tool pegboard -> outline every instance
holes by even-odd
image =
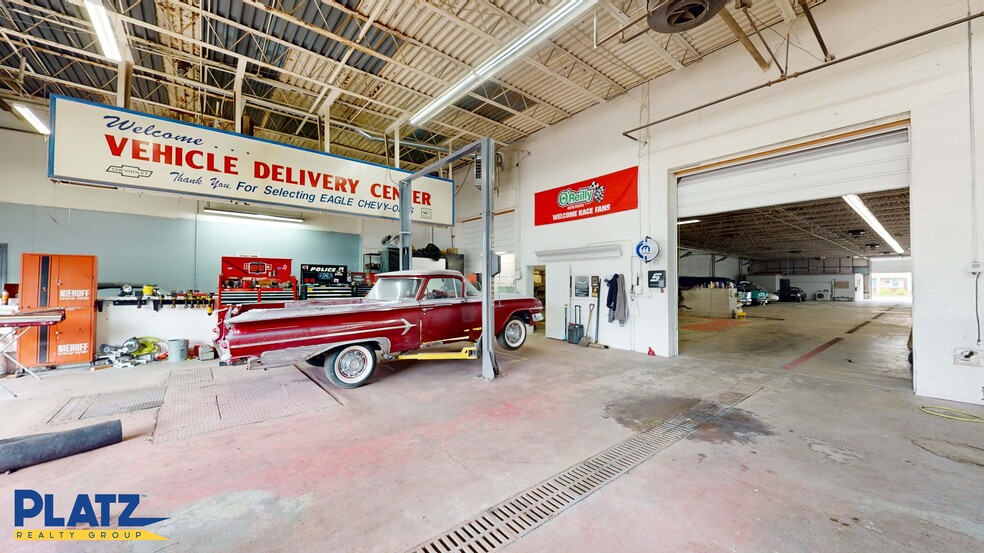
[[[223,256],[221,260],[219,283],[219,305],[225,305],[293,301],[297,299],[297,280],[292,274],[292,259],[276,258],[232,256]]]

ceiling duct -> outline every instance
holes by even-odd
[[[653,7],[647,2],[648,11],[647,22],[649,27],[656,32],[668,34],[684,32],[699,26],[707,22],[720,12],[728,0],[656,0]]]

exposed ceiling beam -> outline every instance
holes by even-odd
[[[352,52],[358,51],[366,55],[374,57],[416,76],[431,81],[441,91],[453,85],[449,81],[442,79],[427,71],[422,70],[399,60],[394,57],[384,55],[370,47],[360,44],[361,39],[353,41],[335,33],[322,28],[257,0],[240,0],[244,4],[269,14],[283,21],[296,25],[309,31],[346,46],[348,50],[343,59],[338,61],[334,72],[328,82],[334,82],[343,68],[352,71],[357,71],[366,75],[372,75],[347,64]],[[508,106],[500,104],[491,99],[469,92],[470,96],[483,102],[488,103],[525,118],[542,128],[546,128],[548,124],[520,112]],[[386,81],[390,85],[399,87],[419,95],[423,93],[392,80],[373,75],[376,78]],[[360,36],[364,36],[371,24],[366,20]],[[212,14],[208,14],[209,18],[217,18]],[[318,106],[312,106],[315,111]],[[229,20],[223,21],[228,24]]]
[[[387,109],[406,115],[407,111],[399,107],[347,90],[333,86],[306,75],[288,71],[278,66],[252,58],[218,46],[126,16],[120,15],[121,20],[132,25],[139,26],[204,49],[208,49],[238,59],[245,59],[252,65],[270,70],[318,87],[329,86],[343,94],[371,103],[377,104]],[[454,109],[470,117],[481,119],[487,123],[507,131],[506,135],[511,139],[524,135],[523,131],[495,121],[483,118],[466,110],[455,107]],[[181,4],[177,5],[219,21],[248,33],[259,33],[259,31],[203,11],[199,8]],[[20,4],[53,16],[67,17],[62,14],[34,6],[22,0],[5,0],[12,3]],[[476,138],[493,133],[480,133],[448,125],[456,131]],[[286,41],[269,37],[273,42],[277,42],[286,48],[296,50],[296,46]],[[101,57],[98,53],[72,49],[78,54]],[[370,74],[362,72],[365,77],[377,80],[382,80]],[[25,35],[22,37],[31,40],[42,40],[32,36]],[[169,4],[175,4],[177,0],[160,0]],[[307,94],[314,95],[314,91],[299,89]],[[63,44],[49,43],[53,46],[65,48]],[[411,89],[404,89],[414,94],[423,94]],[[81,3],[81,0],[68,0],[74,3]],[[222,93],[232,95],[231,90]],[[387,83],[393,86],[400,86],[393,83]],[[354,68],[345,67],[355,72]],[[282,82],[275,85],[284,86]],[[167,78],[175,78],[168,74]],[[202,84],[195,85],[204,88]]]
[[[758,50],[730,12],[726,6],[719,13],[719,17],[723,20],[736,37],[763,71],[767,71],[770,67],[770,65]]]
[[[797,17],[793,2],[793,0],[773,0],[785,22],[792,23]]]
[[[430,55],[434,56],[449,64],[457,67],[463,71],[471,70],[471,66],[449,54],[440,50],[394,28],[371,18],[355,10],[337,2],[332,2],[332,7],[337,10],[350,16],[364,24],[368,23],[408,44],[416,47]],[[560,113],[564,117],[570,117],[571,113],[528,91],[518,88],[514,83],[507,83],[496,78],[490,78],[489,81],[499,85],[506,89],[513,90],[535,101],[538,105],[545,106]],[[376,6],[386,6],[386,2],[379,0]]]
[[[561,56],[570,60],[580,68],[584,69],[596,77],[609,83],[611,87],[615,88],[616,95],[626,91],[626,88],[621,85],[600,70],[589,63],[583,60],[568,50],[560,46],[554,41],[548,38],[540,44],[548,47]],[[524,22],[496,4],[491,0],[475,0],[482,3],[498,15],[513,25],[524,31],[528,29],[533,22]],[[571,26],[577,25],[575,21]]]
[[[651,35],[647,32],[641,36],[641,39],[652,47],[659,57],[665,61],[672,67],[677,70],[685,68],[683,63],[674,56],[667,50]],[[606,11],[620,24],[624,26],[631,23],[631,18],[614,5],[608,0],[599,0],[599,5]]]
[[[425,0],[417,0],[417,4],[443,18],[450,19],[456,24],[496,46],[503,46],[505,42],[456,15],[431,4]],[[598,103],[606,102],[606,99],[565,76],[554,71],[539,61],[525,55],[519,60],[542,71],[549,76]]]

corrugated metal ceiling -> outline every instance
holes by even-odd
[[[242,87],[246,109],[258,136],[316,149],[325,141],[321,115],[329,112],[332,152],[375,162],[392,161],[386,142],[366,138],[359,130],[378,136],[399,124],[547,13],[558,1],[530,0],[349,0],[325,2],[312,0],[106,0],[106,7],[116,14],[127,34],[128,51],[133,60],[132,108],[152,113],[233,130],[237,64],[246,63]],[[486,135],[504,143],[518,140],[661,75],[696,62],[737,39],[719,18],[683,34],[665,36],[651,32],[622,44],[615,40],[593,47],[595,17],[599,36],[607,36],[645,12],[646,0],[601,0],[588,15],[573,23],[419,129],[401,125],[401,139],[453,147]],[[102,56],[80,0],[0,0],[0,96],[45,98],[53,92],[115,104],[117,64]],[[749,13],[763,29],[783,21],[776,3],[790,0],[755,0]],[[413,153],[401,152],[401,160],[409,166],[424,164],[436,154],[419,149]],[[735,13],[747,33],[753,32],[743,14]],[[627,36],[646,29],[641,22],[626,32]]]

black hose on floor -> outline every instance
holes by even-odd
[[[63,431],[11,438],[0,440],[0,472],[7,472],[115,444],[122,442],[122,426],[120,420],[114,420],[85,427]]]

